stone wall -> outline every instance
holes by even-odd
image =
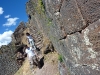
[[[63,56],[63,60],[67,70],[68,74],[69,75],[99,75],[100,73],[100,58],[99,60],[100,55],[99,50],[100,52],[100,1],[98,0],[29,0],[26,4],[26,11],[28,15],[29,19],[29,20],[26,24],[22,22],[19,25],[16,29],[12,36],[12,42],[7,46],[2,46],[0,49],[0,67],[1,65],[0,71],[0,75],[15,75],[13,74],[17,71],[19,67],[16,62],[15,59],[16,54],[14,53],[16,49],[15,50],[15,45],[27,44],[26,39],[25,33],[28,32],[32,35],[35,41],[36,46],[40,49],[44,46],[43,42],[46,42],[48,38],[52,43],[55,49],[56,50]],[[59,70],[62,70],[60,67],[59,68]],[[60,71],[62,74],[60,75],[64,74]]]
[[[44,35],[51,40],[53,44],[55,49],[62,55],[63,55],[64,62],[70,74],[71,75],[99,75],[100,73],[100,59],[99,61],[100,52],[99,54],[100,48],[100,8],[100,1],[98,0],[28,0],[30,1],[26,3],[26,10],[29,16],[29,18],[28,25],[31,30],[36,30],[31,32],[33,33],[34,31],[34,35],[37,36],[36,32],[37,33],[38,31],[40,35],[44,37]],[[42,38],[41,39],[42,41]]]
[[[20,66],[19,66],[15,60],[16,56],[15,51],[16,50],[13,44],[10,43],[10,44],[6,46],[2,46],[0,49],[0,75],[14,75],[16,73]]]
[[[19,46],[21,46],[23,43],[26,44],[26,41],[25,43],[26,39],[25,41],[21,40],[26,38],[25,37],[24,32],[29,30],[26,29],[25,23],[23,22],[21,22],[18,27],[17,27],[12,35],[12,39],[11,44],[10,42],[7,46],[5,45],[0,48],[0,75],[13,75],[17,72],[20,67],[20,64],[19,66],[16,60],[16,52]]]
[[[12,42],[13,42],[17,45],[23,44],[21,43],[23,42],[21,42],[23,38],[21,38],[25,35],[23,33],[24,31],[25,29],[26,31],[26,27],[24,22],[20,22],[20,23],[16,29],[15,30],[12,36]]]

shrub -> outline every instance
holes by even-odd
[[[58,56],[58,60],[61,62],[63,62],[63,56],[59,54]]]
[[[44,5],[42,1],[43,0],[38,0],[37,8],[36,9],[40,15],[41,14],[44,13]]]

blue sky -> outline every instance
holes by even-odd
[[[11,35],[14,31],[17,26],[18,26],[21,21],[27,22],[26,5],[25,7],[25,5],[28,0],[0,0],[0,46],[5,45],[7,45],[11,40]]]

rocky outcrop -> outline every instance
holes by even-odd
[[[15,60],[16,58],[15,49],[16,51],[14,44],[10,43],[10,44],[6,46],[2,46],[0,49],[0,75],[14,75],[16,73],[20,66],[19,66]]]
[[[100,9],[99,11],[100,5],[100,1],[98,0],[28,0],[30,1],[26,3],[26,9],[29,16],[29,21],[27,24],[27,25],[35,37],[36,35],[37,37],[36,39],[41,36],[40,41],[41,40],[42,41],[45,36],[52,42],[55,49],[64,57],[63,59],[66,66],[69,71],[70,75],[99,75],[100,73],[100,66],[99,62],[100,62],[99,58],[100,54],[99,55],[100,45]],[[38,36],[39,34],[40,36]]]
[[[26,32],[29,32],[33,37],[35,41],[35,45],[41,50],[45,52],[47,49],[53,50],[53,47],[61,55],[63,56],[63,63],[65,64],[59,64],[60,67],[59,68],[61,75],[65,75],[67,71],[67,75],[99,75],[100,73],[100,58],[99,60],[100,55],[99,51],[100,51],[100,9],[100,1],[98,0],[29,0],[26,4],[26,11],[28,15],[29,18],[27,19],[29,20],[26,24],[22,22],[19,25],[14,32],[12,36],[12,42],[7,46],[2,46],[0,49],[0,66],[5,66],[0,68],[0,75],[12,75],[18,70],[19,66],[17,65],[16,64],[15,58],[16,54],[13,53],[17,50],[16,49],[15,47],[17,47],[23,44],[28,44],[26,37]],[[63,70],[67,70],[66,72]]]
[[[12,42],[13,42],[17,45],[23,44],[21,43],[23,42],[21,42],[23,38],[21,37],[24,36],[23,32],[26,28],[26,27],[24,22],[20,22],[20,23],[16,29],[15,30],[12,36]]]
[[[7,46],[5,45],[0,48],[0,75],[13,75],[17,72],[20,67],[20,64],[19,66],[16,60],[16,52],[23,43],[26,43],[21,39],[24,39],[25,35],[24,34],[25,31],[27,31],[26,27],[24,23],[25,22],[21,22],[12,35],[12,39],[11,44],[10,42]]]

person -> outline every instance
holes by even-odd
[[[25,54],[27,54],[29,62],[30,62],[30,68],[33,69],[33,64],[35,63],[37,67],[39,63],[38,61],[38,57],[35,51],[35,48],[29,47],[26,45],[25,46]]]
[[[34,40],[30,34],[28,33],[26,33],[26,34],[28,41],[29,45],[34,48],[36,49],[35,45]]]

